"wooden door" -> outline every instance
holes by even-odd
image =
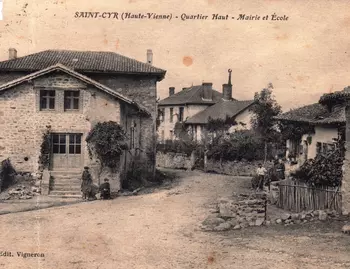
[[[77,168],[81,168],[82,162],[82,134],[76,133],[53,133],[52,136],[52,169],[55,170],[73,169]]]

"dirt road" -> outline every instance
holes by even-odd
[[[192,268],[252,268],[256,269],[271,268],[350,268],[350,237],[341,234],[339,229],[343,223],[327,223],[318,225],[257,227],[249,228],[243,231],[232,231],[225,233],[204,233],[197,226],[207,217],[209,209],[217,199],[249,185],[249,180],[218,175],[207,175],[197,172],[179,172],[182,176],[181,183],[169,190],[164,189],[150,194],[128,197],[120,197],[111,201],[96,201],[56,208],[0,216],[0,251],[12,252],[13,257],[0,256],[0,268],[13,269],[27,268],[54,269],[67,268],[82,269],[165,268],[177,268],[181,269]],[[45,258],[30,257],[26,258],[18,257],[17,252],[44,253]]]

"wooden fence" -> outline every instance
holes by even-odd
[[[341,209],[342,199],[340,187],[320,187],[314,188],[309,186],[304,183],[293,181],[287,180],[289,181],[280,181],[278,184],[279,192],[279,196],[277,200],[277,206],[286,210],[297,212],[313,210],[324,210],[326,209],[335,210],[340,213]]]

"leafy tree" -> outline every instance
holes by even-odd
[[[255,93],[255,97],[256,103],[251,109],[254,114],[252,118],[252,125],[255,130],[261,135],[265,144],[265,156],[264,160],[266,161],[267,153],[267,145],[269,142],[276,141],[280,140],[281,137],[279,132],[273,119],[273,118],[281,113],[281,107],[274,98],[272,91],[273,90],[273,86],[270,82],[266,88],[262,89],[261,93]]]

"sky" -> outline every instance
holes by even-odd
[[[176,93],[184,87],[212,81],[214,89],[221,91],[223,83],[227,83],[228,69],[232,69],[233,97],[242,100],[250,99],[270,82],[273,84],[275,97],[285,111],[299,106],[316,102],[322,94],[343,89],[350,84],[349,68],[350,40],[349,30],[350,24],[350,2],[343,0],[292,1],[270,0],[251,1],[219,0],[176,1],[172,0],[117,0],[113,1],[53,0],[4,0],[3,5],[3,18],[0,22],[0,60],[7,60],[9,47],[16,47],[19,57],[47,49],[61,49],[107,51],[113,51],[145,62],[147,49],[153,49],[154,65],[167,70],[166,78],[158,84],[158,95],[161,99],[168,96],[168,88],[174,85]],[[174,16],[204,14],[211,18],[212,14],[227,15],[235,18],[240,14],[264,16],[273,14],[289,16],[287,21],[255,20],[246,21],[230,20],[185,20],[178,19],[166,20],[121,20],[97,18],[75,18],[75,12],[119,12],[170,14]]]

